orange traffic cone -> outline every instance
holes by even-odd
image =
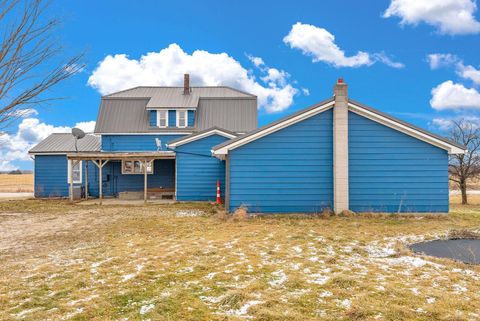
[[[216,204],[219,205],[221,204],[221,200],[220,185],[220,180],[217,180],[217,185],[216,200]]]

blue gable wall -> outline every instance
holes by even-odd
[[[157,111],[155,110],[150,110],[149,115],[149,123],[151,127],[156,127],[157,125]]]
[[[195,111],[191,110],[189,110],[188,113],[188,126],[190,127],[194,127],[195,113]]]
[[[221,194],[224,195],[225,162],[211,156],[211,148],[216,145],[222,143],[228,139],[219,135],[212,135],[205,138],[180,146],[175,149],[176,153],[177,167],[177,200],[186,201],[214,201],[216,198],[216,184],[217,180],[221,180]]]
[[[156,151],[157,149],[155,138],[160,138],[162,142],[162,150],[167,150],[166,144],[170,141],[181,137],[186,135],[102,135],[102,151]]]
[[[169,110],[168,113],[168,126],[171,127],[176,127],[176,110]]]
[[[381,212],[448,212],[448,153],[444,150],[385,126],[349,111],[349,190],[350,210],[362,212],[368,211]]]
[[[332,109],[307,119],[233,150],[229,153],[230,171],[230,211],[244,204],[250,212],[320,212],[323,208],[333,208],[333,144]]]
[[[35,197],[64,197],[69,195],[69,187],[67,177],[68,168],[66,155],[35,155],[34,169]]]

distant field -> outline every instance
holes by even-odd
[[[0,192],[33,192],[33,187],[34,181],[33,174],[22,174],[18,175],[0,174]]]

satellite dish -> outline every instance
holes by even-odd
[[[77,152],[78,152],[77,141],[79,139],[81,139],[85,137],[85,132],[82,130],[78,128],[73,128],[72,131],[72,135],[74,136],[75,150]]]
[[[84,138],[86,134],[85,133],[84,131],[79,128],[73,128],[72,130],[72,134],[76,139],[80,139]]]

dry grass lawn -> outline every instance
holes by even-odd
[[[34,178],[33,174],[24,174],[14,175],[4,174],[0,174],[0,192],[33,192]]]
[[[205,204],[148,205],[136,207],[71,205],[64,201],[0,201],[0,319],[7,320],[338,320],[480,320],[480,268],[448,260],[417,256],[408,251],[405,246],[412,242],[445,236],[451,229],[477,229],[480,224],[480,205],[461,206],[453,204],[450,216],[372,216],[342,217],[270,216],[252,218],[246,221],[220,220],[214,215],[215,209]]]

